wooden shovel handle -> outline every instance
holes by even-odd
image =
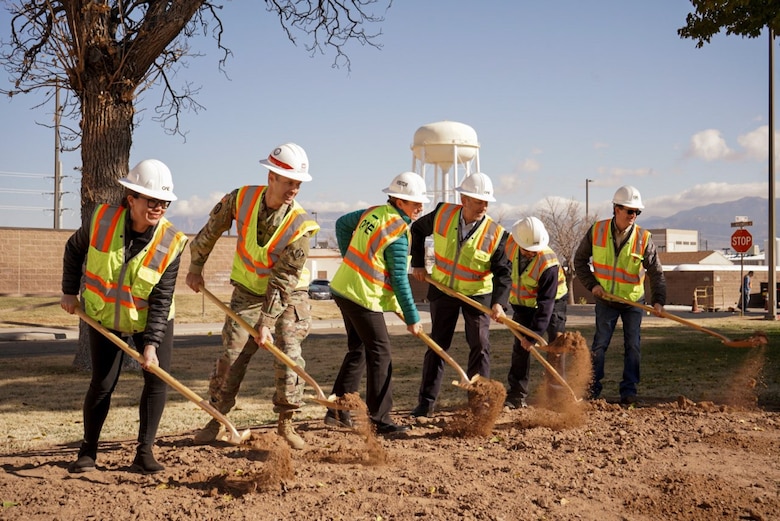
[[[154,374],[189,400],[196,404],[224,426],[228,434],[226,441],[238,445],[249,433],[239,434],[235,426],[207,400],[203,399],[159,366],[154,365],[148,367],[147,371]],[[76,307],[75,312],[83,321],[102,334],[139,363],[144,364],[144,357],[115,334],[87,315],[80,307]]]
[[[469,379],[466,373],[458,363],[440,346],[428,335],[424,331],[420,331],[416,336],[419,338],[432,350],[455,370],[461,378],[461,385],[469,384]],[[401,320],[405,319],[401,313],[395,313]]]
[[[714,331],[707,329],[691,321],[665,311],[661,311],[660,316],[677,322],[692,328],[711,335],[726,343],[730,343],[732,341],[723,335]],[[657,313],[654,307],[627,299],[605,292],[604,297],[608,299],[630,305],[646,311],[650,313]]]
[[[426,276],[425,280],[447,294],[469,304],[479,310],[489,315],[493,312],[491,309],[475,300],[433,280],[430,276]],[[565,386],[576,402],[580,399],[566,381],[544,357],[532,346],[529,351],[561,385]],[[504,317],[498,321],[509,327],[517,338],[520,339],[519,332],[525,333],[537,340],[542,345],[546,347],[547,343],[544,338],[529,329],[522,326],[513,320]]]
[[[332,403],[325,396],[321,388],[313,378],[302,368],[298,364],[271,342],[266,342],[261,345],[291,369],[314,389],[317,395],[318,401],[324,401],[326,405]],[[251,335],[257,339],[259,335],[258,331],[244,319],[201,284],[200,290],[215,304],[234,320]]]

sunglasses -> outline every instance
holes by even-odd
[[[624,211],[629,215],[634,215],[638,216],[641,215],[642,211],[637,209],[629,208],[626,207],[621,205],[616,205],[618,208]]]
[[[166,209],[170,206],[170,201],[161,200],[147,197],[141,194],[135,193],[136,194],[131,194],[134,198],[146,200],[148,209],[156,209],[159,205],[162,209]]]

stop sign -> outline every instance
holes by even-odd
[[[734,250],[739,253],[744,253],[748,251],[752,245],[752,236],[748,230],[740,228],[733,233],[731,237],[731,245]]]

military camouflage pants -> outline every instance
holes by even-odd
[[[235,404],[238,392],[247,370],[250,359],[257,351],[259,347],[254,338],[228,315],[222,331],[223,352],[216,364],[210,379],[209,390],[211,401],[220,412],[227,413]],[[310,308],[307,291],[295,291],[292,296],[290,304],[277,319],[274,330],[274,342],[278,348],[303,368],[305,364],[301,350],[301,343],[308,335],[311,325]],[[299,408],[303,403],[302,398],[305,382],[291,369],[274,357],[275,391],[273,398],[274,409],[276,413]],[[230,307],[247,322],[256,326],[265,298],[250,293],[239,287],[235,287],[231,298]]]

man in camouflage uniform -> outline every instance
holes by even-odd
[[[309,332],[311,320],[307,289],[310,276],[305,266],[311,237],[320,228],[294,200],[302,182],[311,180],[306,152],[293,142],[278,146],[262,163],[268,170],[268,186],[247,186],[239,188],[226,195],[212,210],[208,222],[191,243],[191,262],[186,282],[197,293],[203,283],[203,268],[217,240],[236,222],[238,236],[230,282],[234,287],[230,303],[230,308],[250,324],[254,324],[258,335],[252,336],[228,315],[222,333],[223,353],[217,361],[209,382],[210,401],[223,415],[233,407],[250,359],[258,349],[258,343],[273,342],[272,327],[277,338],[278,347],[302,368],[306,365],[301,353],[301,344]],[[278,432],[294,449],[302,449],[306,443],[295,431],[292,424],[293,413],[302,405],[304,381],[283,363],[274,359],[276,393],[273,397],[274,411],[279,414]],[[213,418],[194,438],[195,443],[203,444],[215,440],[221,425]]]

